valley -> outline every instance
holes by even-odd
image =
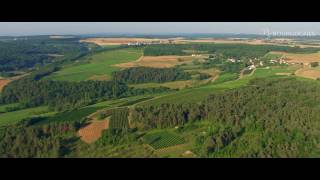
[[[144,157],[163,158],[253,157],[316,157],[320,155],[318,147],[320,143],[319,128],[320,71],[319,67],[320,57],[320,46],[309,46],[299,47],[294,40],[281,41],[276,39],[271,41],[255,39],[219,39],[205,38],[191,39],[178,37],[174,38],[78,38],[80,39],[65,38],[71,51],[57,49],[59,56],[50,56],[49,60],[38,67],[33,64],[23,66],[12,64],[1,73],[9,75],[0,79],[0,134],[1,142],[0,157]],[[50,38],[41,40],[55,43],[61,46],[61,38]],[[23,71],[23,76],[9,76],[11,69]],[[78,51],[78,45],[84,48]]]

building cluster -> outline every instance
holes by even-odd
[[[152,41],[136,42],[130,42],[126,44],[129,46],[136,46],[149,45],[164,44],[169,44],[173,43],[173,40],[161,40],[157,41]]]
[[[275,63],[284,64],[289,64],[285,58],[280,58],[278,59],[271,59],[270,62],[272,64],[277,64]]]
[[[243,60],[237,60],[232,58],[228,58],[227,61],[229,62],[236,63],[237,62],[241,62]]]

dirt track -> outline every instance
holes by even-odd
[[[128,68],[141,66],[145,67],[164,68],[168,68],[173,67],[176,65],[189,62],[192,62],[193,58],[190,56],[143,56],[137,60],[132,62],[118,64],[114,65],[114,66],[122,68]]]
[[[0,93],[4,87],[5,86],[12,81],[8,79],[0,79]]]
[[[0,93],[4,87],[9,83],[12,81],[19,79],[29,74],[30,73],[26,73],[26,74],[21,75],[8,78],[0,79]]]

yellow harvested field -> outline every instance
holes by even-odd
[[[282,38],[270,40],[257,39],[253,39],[229,38],[220,39],[216,38],[200,38],[202,39],[188,40],[177,40],[176,44],[177,43],[212,43],[231,44],[240,44],[259,45],[273,45],[292,46],[290,47],[298,46],[302,48],[313,47],[320,47],[320,43],[319,45],[310,45],[302,44],[298,42],[294,42],[294,41],[290,39],[286,39]]]
[[[179,40],[183,42],[187,42],[204,43],[217,43],[230,44],[234,44],[238,43],[243,44],[252,44],[256,45],[261,44],[271,44],[262,40],[245,40],[241,39],[237,40],[233,39],[223,39],[207,38],[201,38],[203,39],[189,40]]]
[[[182,89],[188,87],[192,87],[194,85],[195,81],[193,80],[183,80],[181,81],[177,81],[162,83],[148,83],[136,84],[132,84],[128,85],[131,87],[140,88],[152,88],[163,87],[167,87],[173,89]]]
[[[215,76],[216,76],[221,72],[217,69],[215,68],[212,68],[208,69],[203,69],[198,71],[201,73],[205,73],[210,75],[214,77]]]
[[[114,66],[122,68],[127,68],[143,66],[144,67],[163,68],[168,68],[173,67],[180,64],[185,63],[192,62],[193,59],[194,61],[194,57],[190,56],[142,56],[141,58],[136,61],[125,63],[118,64],[114,65]]]
[[[276,73],[276,75],[278,75],[289,76],[293,74],[291,73]]]
[[[290,64],[290,62],[295,63],[302,63],[306,65],[310,64],[312,62],[320,62],[320,54],[319,52],[317,53],[303,54],[299,54],[283,52],[276,52],[274,51],[269,53],[273,54],[282,55],[283,59],[284,57]]]
[[[119,45],[131,43],[138,42],[147,42],[158,41],[162,40],[163,41],[167,41],[167,39],[158,39],[140,38],[87,38],[89,39],[84,39],[79,41],[82,42],[95,43],[95,44],[103,46],[104,45]]]
[[[93,121],[88,125],[82,128],[78,131],[78,134],[82,141],[86,142],[87,143],[92,143],[99,139],[101,137],[103,130],[107,129],[109,126],[109,121],[107,118],[106,120],[94,121]]]
[[[308,78],[315,79],[320,78],[320,70],[308,68],[309,67],[305,67],[305,68],[298,69],[295,73],[296,77],[297,76]]]
[[[106,81],[112,79],[106,75],[94,75],[90,77],[89,80],[100,81]]]
[[[80,40],[80,42],[85,42],[94,43],[98,45],[104,46],[105,45],[119,45],[138,42],[143,42],[162,41],[162,43],[169,43],[169,40],[174,44],[199,43],[212,43],[233,44],[241,44],[262,45],[282,45],[294,47],[295,46],[300,46],[301,48],[314,47],[320,47],[320,43],[319,45],[310,45],[304,44],[297,42],[295,42],[290,39],[284,39],[282,38],[270,40],[259,39],[231,38],[225,38],[221,39],[217,38],[202,38],[190,40],[191,39],[186,39],[179,37],[177,38],[164,39],[150,38],[89,38]],[[56,38],[62,38],[59,36],[53,36]]]
[[[186,80],[184,81],[178,81],[163,83],[163,86],[166,87],[173,89],[182,89],[184,88],[193,86],[194,82],[194,80]]]

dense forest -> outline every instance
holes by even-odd
[[[124,83],[120,81],[91,81],[71,82],[63,81],[41,80],[42,77],[58,69],[54,66],[41,70],[43,71],[37,71],[21,79],[9,83],[3,90],[0,95],[0,104],[19,103],[19,107],[8,108],[8,111],[13,111],[19,109],[44,105],[48,105],[50,109],[57,111],[63,111],[83,107],[99,101],[107,100],[116,98],[150,94],[177,91],[166,87],[150,88],[141,88],[141,89],[129,87]]]
[[[125,93],[128,89],[127,85],[123,83],[119,82],[111,81],[94,81],[72,82],[54,81],[44,80],[36,81],[30,78],[31,77],[27,77],[22,79],[14,81],[4,88],[1,97],[1,103],[7,104],[12,103],[18,102],[26,107],[32,107],[42,105],[48,105],[52,108],[56,110],[66,110],[84,106],[89,104],[93,102],[98,99],[108,99],[115,98]]]
[[[120,81],[128,83],[142,83],[153,82],[160,83],[179,80],[186,80],[191,79],[191,75],[188,73],[183,71],[183,70],[175,68],[159,68],[139,67],[135,67],[133,68],[129,68],[121,71],[117,71],[113,74],[113,78],[117,80],[118,81]]]
[[[144,56],[152,56],[175,55],[186,55],[190,54],[188,50],[194,53],[199,53],[222,54],[228,57],[231,57],[239,59],[242,57],[246,57],[250,58],[261,57],[267,53],[271,51],[281,51],[295,53],[314,53],[320,50],[317,48],[304,48],[284,46],[268,45],[258,45],[236,44],[182,44],[178,45],[157,45],[147,46],[144,50]]]
[[[75,142],[79,139],[74,135],[81,126],[81,122],[74,122],[52,123],[41,126],[31,126],[29,122],[31,121],[27,120],[20,123],[6,128],[0,132],[0,158],[13,158],[20,157],[18,158],[51,157],[49,158],[63,157],[70,152],[74,142]]]
[[[79,58],[87,54],[92,50],[100,48],[94,46],[79,42],[79,39],[75,38],[65,39],[51,39],[47,37],[43,37],[41,38],[34,38],[11,41],[0,41],[0,71],[2,76],[10,75],[9,71],[24,71],[33,68],[38,67],[55,62],[65,60],[70,60]]]
[[[66,64],[86,59],[81,57],[103,51],[127,48],[129,46],[105,47],[98,47],[94,44],[80,43],[78,38],[51,39],[47,36],[38,36],[33,38],[7,39],[0,39],[0,76],[8,76],[28,72],[22,77],[7,84],[2,90],[0,96],[1,114],[12,113],[14,117],[19,110],[41,106],[48,106],[43,114],[31,112],[28,116],[0,127],[0,157],[81,157],[83,152],[92,151],[91,154],[107,157],[111,154],[118,156],[123,154],[130,156],[132,148],[137,148],[135,153],[147,149],[152,153],[158,151],[143,140],[144,136],[160,132],[167,131],[181,138],[187,147],[198,157],[320,157],[320,115],[320,90],[318,81],[310,81],[292,76],[269,76],[251,80],[247,85],[234,89],[226,89],[228,82],[217,88],[209,89],[217,84],[237,79],[238,73],[247,74],[253,72],[247,68],[254,61],[263,61],[263,56],[270,51],[280,51],[294,53],[310,53],[319,52],[318,48],[305,48],[269,45],[225,44],[174,44],[142,46],[145,56],[210,54],[208,58],[196,59],[190,64],[179,65],[173,68],[134,67],[113,72],[111,80],[105,81],[97,81],[89,80],[77,82],[47,80],[45,77],[59,70]],[[179,90],[161,86],[148,88],[130,84],[149,83],[161,83],[182,80],[203,80],[211,77],[207,72],[212,69],[220,75],[208,86],[202,84],[185,91],[203,88],[209,94],[200,102],[194,99],[193,103],[163,102],[162,97]],[[77,134],[79,129],[93,122],[108,119],[108,128],[102,132],[101,138],[90,145],[81,141]],[[311,67],[317,67],[320,63],[312,62]],[[172,93],[175,98],[180,98],[179,93]],[[238,78],[245,81],[249,79]]]
[[[209,59],[211,58],[206,59],[206,60],[202,65],[202,67],[206,69],[211,68],[217,68],[226,73],[230,72],[231,73],[239,73],[241,70],[249,65],[247,61],[237,62],[228,62],[225,58],[219,57],[221,58]]]
[[[207,120],[215,124],[223,124],[223,130],[216,131],[212,134],[201,137],[198,143],[206,150],[205,156],[225,156],[248,157],[303,157],[312,155],[316,149],[320,141],[319,137],[319,108],[320,94],[319,85],[308,82],[304,82],[293,79],[261,79],[259,80],[253,80],[248,87],[229,91],[222,93],[213,94],[204,101],[199,104],[163,104],[156,106],[152,106],[136,107],[132,114],[132,120],[136,126],[142,129],[159,128],[181,126],[190,123],[202,120]]]

